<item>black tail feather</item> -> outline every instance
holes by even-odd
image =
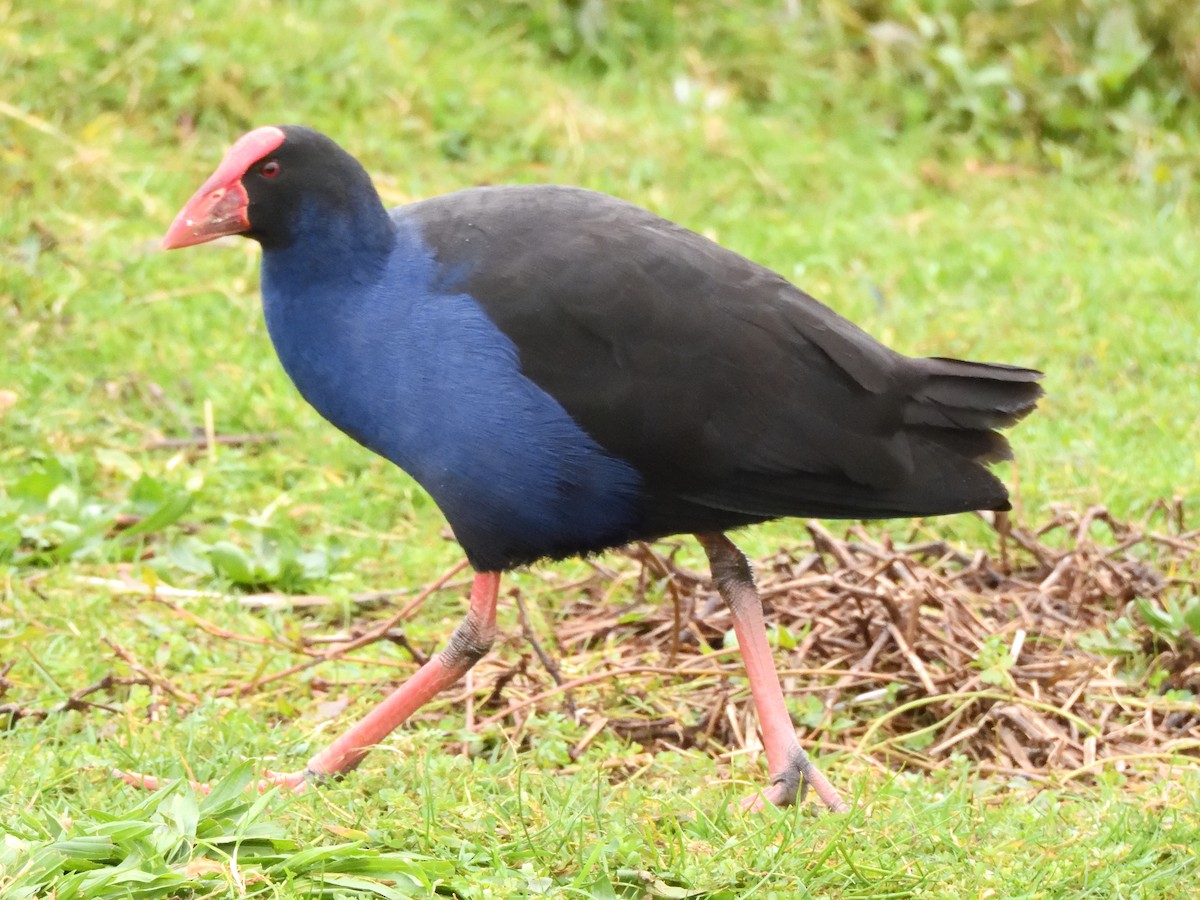
[[[1039,381],[1043,374],[1035,370],[1005,365],[978,363],[942,358],[915,359],[923,379],[912,392],[903,414],[905,424],[946,429],[990,430],[1011,426],[1031,412],[1043,394]]]
[[[719,481],[683,491],[672,489],[648,501],[647,528],[657,534],[670,534],[680,530],[718,530],[784,516],[866,519],[949,514],[971,510],[1007,510],[1011,508],[1006,486],[986,466],[1013,457],[1009,443],[999,431],[1031,413],[1043,393],[1040,372],[1026,368],[939,358],[913,359],[896,441],[908,449],[907,476],[890,483],[868,482],[851,477],[844,471],[815,471],[743,470],[728,474]],[[887,452],[888,445],[880,440],[879,453]]]

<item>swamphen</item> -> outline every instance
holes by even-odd
[[[438,692],[457,681],[493,644],[500,573],[542,559],[558,559],[679,533],[694,533],[708,556],[716,588],[729,606],[760,720],[772,782],[743,805],[788,804],[810,784],[835,811],[847,806],[798,745],[774,668],[750,567],[725,531],[779,517],[890,518],[1010,508],[1005,487],[984,466],[1012,455],[999,430],[1031,412],[1041,394],[1037,370],[936,358],[908,358],[890,350],[777,274],[650,212],[598,192],[548,185],[473,188],[387,211],[362,165],[330,139],[305,126],[260,127],[239,139],[167,231],[163,247],[179,248],[238,233],[259,241],[263,251],[261,287],[268,331],[286,371],[307,401],[344,433],[407,471],[437,501],[476,572],[467,615],[442,652],[298,773],[268,773],[268,781],[294,788],[354,769],[370,749]]]

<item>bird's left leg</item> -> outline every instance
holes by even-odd
[[[356,768],[370,750],[438,693],[455,683],[490,649],[496,635],[496,616],[500,574],[483,572],[475,575],[467,616],[454,633],[445,649],[426,663],[410,678],[325,749],[310,759],[302,771],[284,773],[267,771],[259,783],[260,790],[276,785],[301,793],[310,784],[340,776]],[[117,771],[116,775],[131,784],[154,791],[162,785],[159,779],[138,773]],[[208,792],[208,784],[196,784],[197,789]]]
[[[811,786],[826,805],[835,812],[846,812],[849,808],[832,785],[810,760],[798,741],[787,709],[767,638],[762,608],[748,561],[739,549],[723,533],[696,534],[708,557],[715,586],[730,610],[739,648],[743,657],[762,732],[771,778],[771,787],[744,800],[742,806],[747,809],[760,809],[768,802],[780,806],[790,805]]]

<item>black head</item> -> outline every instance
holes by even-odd
[[[311,217],[333,217],[358,214],[365,204],[382,211],[382,205],[368,175],[358,161],[328,137],[306,126],[266,126],[247,133],[232,146],[216,170],[181,210],[162,241],[166,249],[195,245],[229,234],[241,234],[258,240],[265,248],[289,246]]]

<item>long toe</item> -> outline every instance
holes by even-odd
[[[263,792],[275,787],[291,793],[303,793],[308,789],[310,781],[308,773],[304,771],[294,772],[276,772],[267,769],[255,784],[258,791]],[[114,769],[110,774],[128,784],[135,787],[151,791],[158,791],[172,782],[154,776],[128,770]],[[206,795],[213,789],[210,783],[192,780],[190,783],[193,789],[199,793]]]
[[[111,770],[112,776],[117,778],[132,786],[150,791],[158,791],[173,783],[173,780],[165,780],[155,776],[133,771],[118,769]],[[190,782],[194,790],[207,795],[211,790],[211,784],[194,781]]]
[[[787,806],[792,804],[793,800],[789,798],[786,789],[780,785],[772,785],[767,788],[745,798],[738,804],[741,810],[752,812],[759,812],[770,806]]]
[[[264,792],[274,787],[278,787],[287,792],[298,794],[306,792],[312,784],[317,783],[315,779],[306,771],[288,772],[276,772],[269,770],[265,770],[262,778],[257,782],[258,791]]]

